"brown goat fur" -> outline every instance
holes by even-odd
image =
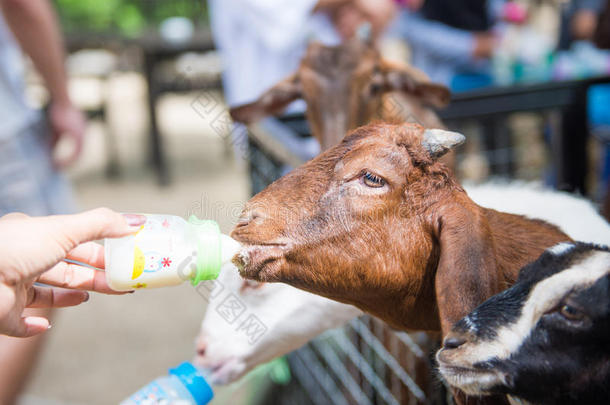
[[[305,99],[307,106],[306,114],[313,135],[320,143],[323,151],[338,144],[348,131],[377,119],[393,123],[415,121],[429,128],[439,128],[443,125],[431,106],[442,107],[449,102],[450,93],[446,87],[431,82],[423,72],[407,65],[392,63],[385,61],[371,43],[355,38],[337,46],[325,46],[316,42],[311,42],[297,72],[275,85],[254,102],[231,109],[231,115],[235,121],[248,124],[268,115],[280,114],[295,99]]]
[[[260,281],[283,282],[346,303],[353,304],[401,330],[427,330],[447,332],[453,323],[468,313],[481,302],[513,283],[520,268],[540,255],[544,249],[570,238],[553,225],[480,207],[473,202],[443,164],[435,160],[422,145],[424,128],[414,124],[391,125],[376,124],[358,128],[337,145],[272,184],[249,201],[232,235],[246,246],[236,260],[244,277]]]

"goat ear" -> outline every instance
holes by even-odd
[[[442,156],[448,152],[453,148],[461,144],[466,140],[465,136],[459,133],[440,129],[425,129],[423,134],[422,145],[428,152],[432,158],[436,159]]]
[[[490,227],[485,215],[474,206],[470,208],[471,203],[460,204],[459,199],[468,197],[459,195],[456,204],[444,206],[439,216],[435,221],[435,227],[440,246],[439,260],[435,278],[435,293],[443,335],[450,331],[453,324],[469,313],[477,306],[500,290],[501,281],[495,258],[495,251],[492,240]]]
[[[292,102],[301,97],[301,88],[300,81],[296,73],[275,85],[264,93],[254,102],[236,107],[230,109],[230,114],[234,121],[249,124],[269,115],[275,115],[279,114]]]
[[[385,89],[389,91],[400,91],[420,99],[424,103],[439,108],[445,107],[450,102],[450,90],[446,87],[440,84],[432,83],[426,74],[419,70],[407,65],[400,65],[386,61],[382,61],[380,68],[384,75]]]

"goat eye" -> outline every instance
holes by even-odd
[[[372,83],[369,88],[369,91],[371,95],[378,95],[380,92],[381,94],[381,88],[382,90],[381,84],[377,83]]]
[[[364,173],[362,177],[362,181],[366,186],[374,188],[378,188],[383,187],[386,183],[384,179],[374,174],[367,171],[367,172]]]
[[[577,321],[582,319],[583,317],[583,313],[578,309],[577,308],[567,304],[563,304],[565,305],[562,305],[559,311],[562,316],[567,319],[573,321]]]

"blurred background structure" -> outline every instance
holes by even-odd
[[[84,150],[78,162],[67,170],[81,210],[104,205],[123,212],[154,212],[214,219],[229,233],[248,197],[303,160],[302,150],[310,131],[299,107],[264,130],[237,138],[223,96],[223,61],[213,37],[207,2],[200,0],[54,0],[69,52],[67,61],[71,98],[89,117]],[[582,193],[601,205],[607,196],[610,172],[610,53],[596,48],[585,36],[594,34],[587,25],[587,15],[573,19],[581,5],[586,12],[594,10],[594,23],[604,2],[522,0],[502,3],[477,36],[481,56],[472,67],[455,56],[451,59],[458,68],[430,75],[453,89],[453,101],[440,115],[449,128],[461,130],[469,138],[458,157],[458,173],[463,180],[482,181],[495,177],[540,181],[553,187]],[[114,404],[174,365],[194,356],[194,342],[207,301],[188,285],[118,297],[95,296],[84,306],[57,312],[42,355],[20,404]],[[316,344],[288,360],[293,369],[287,385],[275,384],[266,371],[218,392],[217,403],[236,404],[261,403],[330,403],[337,400],[302,372],[303,359],[315,360],[339,386],[341,384]],[[434,7],[442,1],[396,1],[396,18],[380,44],[387,57],[427,66],[419,46],[428,47],[414,28],[436,18]],[[383,358],[358,328],[367,328],[379,337],[387,333],[374,320],[365,319],[349,329],[364,362],[373,365],[376,373],[388,381],[400,377],[392,394],[398,403],[420,403],[407,393],[404,376],[388,365],[391,359]],[[27,98],[34,105],[44,108],[49,97],[37,74],[29,68],[27,79]],[[369,380],[360,374],[371,404],[390,403]],[[415,381],[438,387],[428,376],[406,368]],[[414,356],[403,338],[391,341],[400,346],[402,359]],[[345,395],[343,387],[330,393]],[[345,403],[354,403],[347,393]]]

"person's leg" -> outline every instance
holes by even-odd
[[[46,126],[44,122],[37,122],[18,135],[9,139],[0,141],[0,216],[12,212],[21,212],[34,216],[66,213],[71,213],[75,209],[70,188],[65,180],[52,166]],[[45,340],[43,336],[24,339],[11,338],[0,335],[0,404],[14,404],[25,387],[34,367]],[[34,310],[41,316],[51,316],[51,310]]]

